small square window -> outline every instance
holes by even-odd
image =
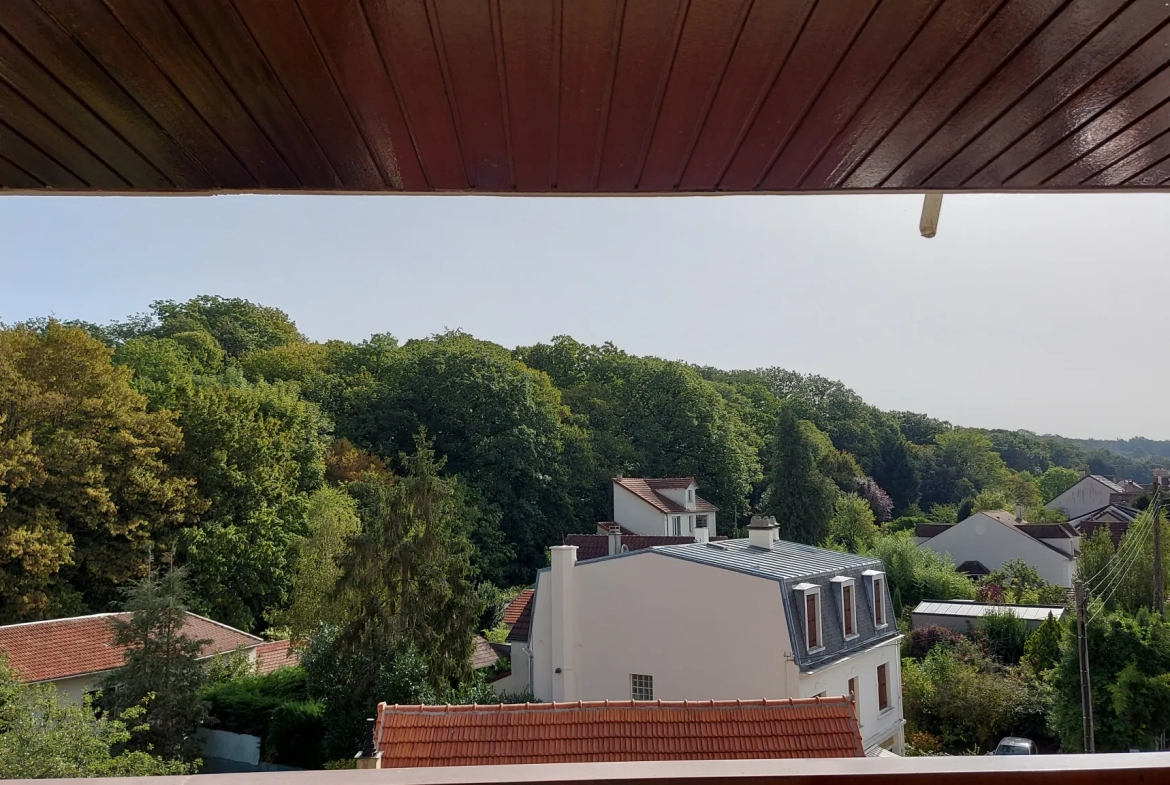
[[[688,489],[687,494],[688,503],[694,503],[694,489]]]
[[[649,675],[631,674],[631,691],[633,700],[644,701],[654,700],[653,689],[653,678]]]

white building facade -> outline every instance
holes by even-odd
[[[512,643],[513,674],[525,668],[535,698],[544,701],[659,699],[664,700],[748,699],[854,695],[865,747],[879,746],[900,754],[903,746],[899,634],[893,618],[890,593],[880,561],[777,540],[775,523],[752,525],[749,539],[655,547],[578,563],[574,546],[553,547],[551,567],[538,573],[529,641]]]
[[[1034,568],[1046,582],[1067,588],[1072,586],[1076,569],[1076,559],[1080,549],[1080,535],[1067,524],[1030,524],[1017,520],[1005,511],[978,512],[954,525],[921,527],[916,530],[920,547],[948,556],[957,566],[976,561],[990,571],[1000,570],[1008,561],[1022,560]],[[924,530],[934,535],[928,537],[920,536]],[[940,600],[947,600],[952,598],[934,598]]]
[[[628,478],[618,477],[613,479],[614,521],[634,534],[653,536],[693,536],[698,528],[706,528],[708,538],[717,535],[716,519],[717,508],[697,494],[698,486],[693,477],[677,478]]]
[[[1099,475],[1088,475],[1049,502],[1045,506],[1052,509],[1060,509],[1070,520],[1084,514],[1104,507],[1111,504],[1114,495],[1125,493],[1125,488],[1109,479]]]

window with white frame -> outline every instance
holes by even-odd
[[[794,587],[801,599],[802,617],[806,649],[809,653],[821,650],[823,646],[820,588],[814,584],[802,583]]]
[[[888,612],[885,582],[885,573],[875,570],[866,570],[863,574],[869,592],[873,614],[873,621],[876,628],[880,629],[888,626]]]
[[[633,700],[640,700],[647,701],[654,700],[653,689],[653,679],[651,675],[631,674],[631,694]]]
[[[879,712],[890,708],[888,675],[889,665],[883,663],[877,667],[877,678],[878,702]]]
[[[695,500],[694,489],[687,489],[687,499],[688,503],[693,504]]]
[[[672,531],[673,535],[677,536],[681,536],[681,516],[675,515],[672,519]]]
[[[693,534],[695,527],[695,516],[691,515],[693,516],[688,516],[688,531]]]
[[[858,677],[851,677],[848,682],[848,694],[853,704],[856,716],[860,718],[861,714],[859,705],[860,695],[858,687]]]
[[[857,637],[856,624],[856,605],[855,584],[851,581],[842,584],[841,588],[842,606],[842,618],[843,632],[846,639]]]

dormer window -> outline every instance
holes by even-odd
[[[687,488],[687,500],[688,504],[693,504],[695,500],[695,494],[693,488]]]
[[[842,634],[847,642],[859,637],[857,611],[857,593],[856,580],[850,577],[842,576],[832,578],[833,596],[838,608]]]
[[[821,595],[819,587],[814,584],[802,583],[794,587],[801,601],[803,628],[807,653],[814,653],[820,651],[824,648],[822,630]]]
[[[885,580],[885,573],[874,570],[866,570],[863,575],[868,585],[873,612],[874,627],[880,629],[888,626],[888,611],[886,599]]]

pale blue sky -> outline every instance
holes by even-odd
[[[408,340],[454,326],[510,347],[566,333],[591,344],[611,339],[625,350],[729,368],[776,365],[842,380],[879,407],[916,410],[971,426],[1022,428],[1071,436],[1170,438],[1166,353],[1170,195],[947,197],[937,238],[925,241],[916,232],[921,197],[866,196],[574,199],[427,197],[1,198],[0,203],[0,322],[47,314],[103,322],[143,310],[155,299],[184,299],[203,293],[241,297],[285,309],[310,338],[359,340],[380,331]]]

